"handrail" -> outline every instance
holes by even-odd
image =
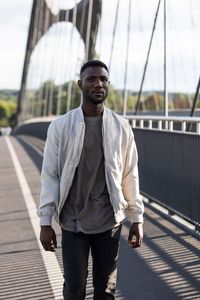
[[[138,116],[132,115],[126,115],[126,119],[129,120],[130,123],[133,128],[148,129],[155,130],[159,130],[172,131],[185,133],[190,134],[196,134],[200,135],[200,117],[186,117],[181,116],[181,117],[170,116],[164,117],[166,116],[144,115],[136,115]],[[192,133],[191,131],[187,131],[187,125],[190,124],[194,125],[193,128]]]

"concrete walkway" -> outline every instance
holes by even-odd
[[[17,139],[13,137],[0,137],[0,222],[1,226],[0,235],[0,300],[12,299],[35,300],[62,299],[62,263],[60,241],[60,231],[56,223],[54,224],[58,237],[58,248],[55,254],[48,254],[40,248],[38,241],[38,220],[35,214],[35,208],[38,204],[40,188],[40,180],[39,176],[42,162],[42,152],[44,144],[39,140],[21,136]],[[128,229],[130,225],[128,221],[124,224],[122,233],[118,273],[118,287],[115,300],[151,300],[200,299],[200,240],[188,230],[147,204],[145,216],[145,239],[143,247],[137,250],[130,249],[127,244]],[[9,145],[10,141],[12,147],[20,162],[21,172],[16,173],[16,163],[12,161]],[[90,271],[88,278],[87,299],[92,299],[92,280]],[[88,268],[91,272],[91,260]],[[24,175],[24,180],[18,178]]]

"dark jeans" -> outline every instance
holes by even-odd
[[[93,272],[94,300],[111,300],[115,299],[114,296],[116,284],[117,267],[117,263],[120,235],[122,225],[118,227],[99,234],[93,234],[75,233],[64,230],[62,230],[62,250],[64,273],[64,279],[63,296],[65,300],[83,300],[85,299],[88,270],[88,264],[89,252],[91,251],[93,262]]]

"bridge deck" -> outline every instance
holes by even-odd
[[[60,229],[54,223],[58,237],[58,248],[55,254],[46,252],[41,249],[38,240],[38,220],[35,213],[35,208],[38,204],[40,185],[39,173],[41,168],[43,143],[39,140],[22,136],[16,137],[0,137],[0,221],[1,225],[0,236],[0,299],[24,299],[44,300],[51,299],[62,299],[62,263],[60,241]],[[145,220],[145,239],[143,247],[137,250],[130,249],[127,245],[128,222],[124,223],[121,241],[118,274],[118,287],[116,295],[117,300],[127,299],[150,300],[160,299],[164,300],[181,299],[200,299],[200,261],[199,257],[200,241],[186,229],[179,225],[151,207],[146,207]],[[92,299],[92,282],[90,271],[88,279],[87,299]],[[89,270],[91,271],[91,262],[89,262]]]

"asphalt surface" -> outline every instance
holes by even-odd
[[[116,300],[151,300],[200,299],[200,240],[197,236],[162,213],[147,205],[145,213],[145,237],[143,247],[136,250],[130,249],[127,244],[128,229],[130,225],[128,221],[124,224],[122,232],[118,268],[118,280],[116,296]],[[46,267],[45,265],[30,218],[8,148],[5,137],[0,137],[0,254],[0,300],[13,299],[33,300],[62,299],[60,295],[56,296],[47,269],[53,272],[53,267],[50,261]],[[36,205],[38,206],[40,187],[40,173],[42,161],[42,154],[44,143],[37,139],[23,136],[17,138],[9,137],[11,142],[18,157]],[[58,238],[58,248],[55,254],[62,273],[62,261],[60,241],[60,231],[58,225],[54,224]],[[90,258],[87,292],[87,299],[92,299],[91,259]],[[58,285],[59,290],[62,286],[62,281]]]

